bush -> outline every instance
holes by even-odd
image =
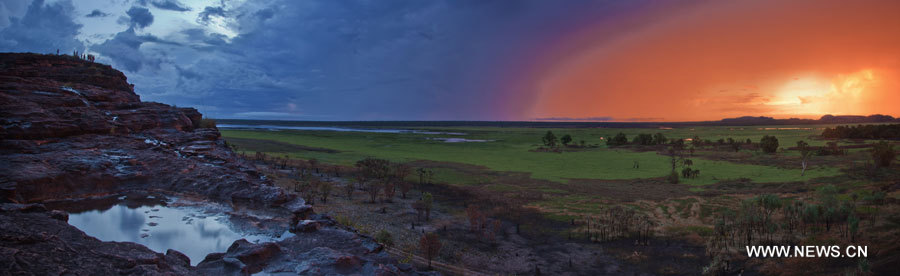
[[[560,141],[564,146],[568,146],[569,143],[572,142],[573,138],[569,134],[565,134],[560,140]]]
[[[638,135],[634,138],[632,143],[638,145],[650,145],[654,144],[654,139],[653,135],[644,133]]]
[[[885,141],[881,141],[875,144],[872,150],[872,156],[876,166],[881,167],[889,167],[892,162],[896,157],[896,152],[891,144]]]
[[[628,140],[626,135],[625,134],[620,132],[614,137],[607,137],[606,144],[609,146],[617,146],[624,145],[628,144]]]
[[[778,140],[776,137],[767,135],[762,138],[760,142],[760,146],[765,153],[774,153],[777,151],[779,144]]]
[[[200,121],[198,128],[216,128],[216,122],[214,119],[208,118],[202,118]]]
[[[553,131],[548,131],[542,139],[542,141],[544,145],[552,148],[557,146],[558,140],[556,136],[551,132]]]
[[[388,231],[384,230],[380,230],[375,236],[376,241],[384,245],[389,246],[393,246],[394,244],[393,238],[391,234]]]

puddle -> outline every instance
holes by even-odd
[[[442,141],[446,143],[456,143],[475,142],[491,142],[496,140],[475,139],[457,138],[451,138],[439,137],[437,138],[426,138],[429,140],[435,140]]]
[[[228,215],[204,210],[198,207],[184,206],[172,207],[164,202],[146,203],[120,202],[106,208],[80,211],[70,213],[68,222],[86,233],[103,241],[134,242],[145,246],[157,252],[165,253],[168,248],[180,251],[189,257],[192,265],[196,265],[205,258],[208,253],[225,252],[234,241],[242,238],[252,242],[264,242],[280,240],[294,235],[287,231],[278,237],[261,234],[249,234],[237,232],[228,220]]]

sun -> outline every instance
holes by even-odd
[[[782,114],[787,114],[801,116],[816,116],[826,114],[861,114],[866,112],[865,100],[867,95],[878,80],[877,73],[874,69],[866,69],[846,74],[839,74],[827,77],[815,74],[806,74],[792,78],[776,89],[772,99],[767,104]]]
[[[793,77],[777,89],[772,98],[767,104],[780,111],[780,113],[798,115],[819,115],[826,111],[826,106],[823,101],[824,97],[829,93],[831,83],[829,80],[813,75],[806,75],[801,77]]]

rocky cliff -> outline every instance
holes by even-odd
[[[313,214],[303,200],[273,185],[229,149],[215,127],[203,127],[198,110],[141,101],[124,74],[108,66],[65,56],[29,54],[0,54],[0,203],[0,267],[13,274],[242,274],[261,271],[287,273],[334,273],[391,274],[417,273],[404,266],[399,266],[370,238],[336,226],[330,218]],[[271,212],[291,223],[298,235],[280,242],[259,245],[237,240],[227,252],[211,254],[195,268],[183,255],[174,250],[163,254],[134,243],[101,242],[66,224],[66,213],[45,208],[41,202],[134,192],[151,191],[184,195]]]

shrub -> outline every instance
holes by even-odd
[[[384,245],[389,246],[393,246],[394,244],[393,238],[391,234],[388,231],[384,230],[380,230],[375,236],[376,241]]]
[[[626,135],[625,134],[620,132],[614,137],[607,137],[606,144],[609,146],[617,146],[624,145],[628,144],[628,140]]]
[[[572,142],[573,138],[568,134],[565,134],[560,140],[560,141],[564,146],[568,146],[569,143]]]
[[[202,118],[200,121],[198,128],[216,128],[216,122],[214,119],[208,118]]]
[[[557,146],[558,140],[556,136],[551,132],[553,131],[548,131],[542,139],[542,141],[544,145],[552,148]]]
[[[420,239],[419,244],[420,249],[425,257],[428,261],[428,268],[431,269],[431,262],[433,258],[437,256],[442,246],[442,244],[439,239],[438,235],[434,233],[427,233]]]
[[[760,142],[760,146],[765,153],[774,153],[778,150],[779,143],[777,137],[767,135],[762,138]]]
[[[654,143],[654,139],[653,135],[644,133],[638,135],[634,138],[632,143],[638,145],[651,145]]]
[[[897,154],[892,145],[885,141],[881,141],[875,144],[872,150],[872,156],[876,166],[881,167],[889,167],[892,162],[895,158]]]
[[[682,169],[682,177],[684,178],[688,178],[690,177],[693,170],[691,168],[687,167],[686,167]]]

